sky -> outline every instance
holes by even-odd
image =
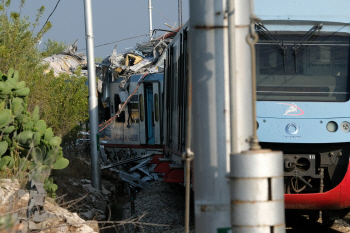
[[[148,0],[91,0],[92,4],[94,45],[95,46],[149,33]],[[53,26],[49,32],[45,34],[39,47],[41,50],[44,44],[49,38],[55,40],[62,41],[68,44],[73,42],[78,39],[78,51],[86,48],[85,33],[84,8],[84,0],[61,0],[58,4],[56,9],[49,19]],[[153,29],[159,29],[172,30],[164,24],[166,23],[172,26],[178,23],[178,0],[152,0],[152,7]],[[29,17],[29,21],[33,22],[38,8],[44,4],[46,10],[40,20],[40,24],[35,31],[39,31],[57,4],[58,0],[27,0],[21,14]],[[133,47],[138,43],[148,41],[149,37],[144,36],[120,42],[119,42],[116,49],[119,54],[129,48]],[[95,48],[95,57],[105,58],[111,54],[116,44],[115,43]],[[189,18],[189,0],[182,0],[182,20],[184,24]],[[19,0],[12,0],[11,11],[19,11]],[[160,32],[155,35],[161,36]],[[84,49],[82,52],[87,53]]]

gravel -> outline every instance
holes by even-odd
[[[135,201],[135,215],[131,216],[131,207],[130,202],[124,205],[124,219],[127,219],[131,217],[139,217],[145,214],[145,216],[141,218],[140,222],[145,223],[160,224],[158,225],[143,225],[140,229],[135,231],[135,228],[131,226],[126,226],[118,231],[125,233],[134,232],[157,233],[184,233],[185,197],[185,189],[179,185],[173,185],[160,181],[151,183],[150,187],[137,193]],[[337,220],[331,229],[324,229],[319,222],[317,229],[327,232],[350,232],[350,226],[348,222],[343,220]],[[302,223],[300,227],[287,227],[287,233],[299,232],[310,232],[310,227],[316,227],[312,224],[310,225],[308,220],[305,219]],[[194,215],[192,209],[190,224],[190,232],[194,233]],[[169,225],[167,226],[158,226],[160,225]]]
[[[150,187],[137,193],[135,201],[135,213],[134,217],[138,217],[144,215],[139,222],[157,224],[159,225],[148,225],[142,224],[141,229],[135,232],[157,233],[161,232],[168,233],[180,233],[184,232],[185,214],[185,188],[176,184],[172,185],[161,181],[152,182]],[[124,205],[124,220],[131,217],[131,206],[130,202]],[[190,232],[194,232],[193,213],[191,215],[190,228]],[[132,227],[126,227],[124,232],[134,232]],[[159,226],[161,225],[168,225],[166,226]]]

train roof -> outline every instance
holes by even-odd
[[[326,0],[317,1],[311,0],[290,0],[286,1],[276,0],[254,0],[254,11],[257,17],[263,21],[268,20],[273,20],[304,21],[311,21],[334,22],[350,24],[350,5],[348,0],[336,0],[332,1]]]

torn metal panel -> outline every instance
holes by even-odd
[[[143,60],[142,56],[131,54],[133,53],[130,53],[126,54],[124,61],[123,60],[122,65],[131,66],[135,65],[139,63]]]
[[[87,62],[87,61],[86,57],[84,53],[76,53],[77,49],[77,42],[76,42],[72,45],[68,45],[66,49],[59,54],[55,54],[51,56],[47,57],[43,59],[43,63],[47,63],[49,64],[49,68],[43,72],[48,74],[51,70],[55,73],[54,74],[57,78],[61,73],[65,73],[70,75],[74,74],[74,72],[78,67],[82,67],[86,66]]]
[[[119,177],[123,180],[133,185],[141,188],[144,189],[148,188],[150,184],[146,182],[141,180],[141,179],[136,178],[124,172],[120,171],[119,173]]]
[[[138,169],[139,168],[140,168],[146,164],[150,161],[151,161],[151,158],[149,158],[144,161],[135,166],[130,169],[129,168],[129,172],[132,172]]]
[[[114,167],[128,163],[140,160],[146,158],[147,158],[155,154],[146,154],[144,155],[143,155],[136,157],[124,160],[113,164],[101,167],[101,170]]]

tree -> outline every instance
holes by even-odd
[[[48,57],[52,55],[61,53],[67,46],[66,43],[62,42],[56,40],[48,39],[48,41],[44,43],[44,48],[42,54],[43,57]]]
[[[48,65],[42,62],[44,54],[38,49],[37,42],[41,40],[42,36],[53,26],[48,21],[37,34],[33,33],[38,26],[45,7],[43,6],[39,8],[34,23],[28,22],[28,17],[22,16],[21,13],[24,6],[25,0],[21,0],[20,8],[18,12],[9,12],[9,8],[11,4],[11,0],[0,0],[0,70],[8,70],[12,67],[19,72],[20,81],[25,81],[27,86],[31,91],[28,97],[28,111],[32,112],[37,104],[40,108],[40,118],[46,121],[56,135],[63,137],[70,132],[80,122],[86,121],[88,113],[88,91],[85,82],[85,78],[78,73],[72,77],[65,75],[55,78],[52,71],[44,75],[44,70],[48,68]],[[46,45],[45,54],[55,53],[64,43],[53,40],[49,40]]]
[[[21,0],[19,12],[12,12],[8,13],[11,2],[10,0],[2,0],[0,4],[0,70],[8,70],[12,67],[20,72],[20,77],[26,77],[34,75],[38,71],[43,69],[43,67],[39,65],[42,57],[37,47],[37,43],[48,30],[52,27],[51,22],[47,22],[43,28],[36,34],[32,34],[38,25],[39,27],[39,21],[45,9],[44,5],[38,9],[38,12],[34,23],[29,23],[27,17],[22,17],[20,12],[22,11],[25,1]]]
[[[95,57],[94,61],[95,59],[95,63],[100,63],[104,60],[102,58],[98,56],[99,57]]]

